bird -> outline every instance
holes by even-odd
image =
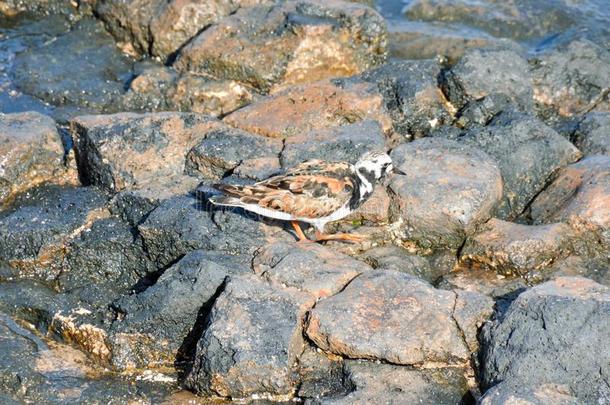
[[[315,159],[303,162],[281,174],[276,175],[251,185],[214,184],[213,187],[221,193],[208,198],[214,206],[238,207],[262,216],[286,221],[290,221],[300,242],[318,242],[332,240],[359,242],[366,238],[362,235],[346,233],[324,234],[326,223],[342,219],[354,211],[372,195],[376,183],[390,173],[405,174],[393,167],[391,158],[386,152],[372,151],[364,154],[353,164],[346,162],[332,162]],[[300,226],[300,222],[312,225],[315,229],[315,240],[307,238]]]

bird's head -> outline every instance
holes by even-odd
[[[374,152],[368,152],[361,156],[354,166],[357,172],[372,183],[381,179],[389,173],[405,174],[393,167],[391,157],[385,152],[372,151]]]

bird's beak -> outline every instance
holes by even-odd
[[[392,165],[392,168],[391,173],[401,175],[406,175],[406,173],[405,173],[396,167],[397,166]]]

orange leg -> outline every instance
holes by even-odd
[[[338,240],[356,243],[362,242],[368,238],[364,235],[356,234],[343,233],[331,234],[324,234],[318,231],[316,231],[315,235],[316,239],[315,240],[316,242],[323,241],[334,240]]]
[[[295,231],[298,238],[299,238],[299,242],[311,242],[306,236],[302,230],[298,222],[299,221],[291,221],[291,223]]]

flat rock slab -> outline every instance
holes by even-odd
[[[608,397],[610,353],[608,337],[610,333],[610,289],[585,278],[575,277],[561,277],[535,287],[521,294],[510,306],[503,316],[482,328],[482,383],[489,387],[502,381],[517,386],[534,389],[544,383],[565,385],[578,400],[585,403],[593,403],[601,401]]]
[[[375,10],[363,5],[340,1],[325,2],[300,0],[241,9],[199,34],[182,49],[174,66],[179,70],[207,74],[218,78],[236,80],[248,84],[265,92],[277,86],[316,81],[324,78],[354,75],[385,61],[387,38],[385,25],[381,16]]]
[[[123,113],[112,115],[95,115],[78,117],[71,122],[71,131],[75,142],[76,156],[80,174],[85,183],[98,185],[111,194],[122,190],[144,188],[147,184],[159,181],[166,176],[174,176],[184,171],[185,157],[189,150],[205,137],[206,133],[220,123],[207,116],[190,113],[170,113],[145,114]]]
[[[390,189],[394,192],[398,207],[398,214],[403,222],[399,231],[399,237],[404,240],[413,241],[423,248],[444,247],[459,248],[468,234],[472,233],[475,226],[487,220],[500,200],[502,193],[502,178],[498,168],[491,158],[479,150],[449,140],[437,138],[426,138],[398,146],[392,151],[391,156],[396,167],[407,175],[397,175],[390,179]]]
[[[455,293],[435,289],[427,283],[402,273],[391,271],[366,272],[355,279],[340,293],[330,298],[318,302],[310,314],[307,329],[307,335],[320,349],[352,358],[378,359],[397,364],[423,364],[427,362],[437,362],[454,364],[463,362],[469,357],[469,353],[453,316],[456,299]]]
[[[67,169],[64,165],[64,148],[61,137],[57,129],[55,121],[49,117],[35,112],[24,112],[26,113],[4,114],[0,115],[0,168],[0,204],[9,199],[13,196],[38,184],[50,181],[63,182],[62,176],[66,176]]]
[[[289,287],[293,287],[313,295],[317,298],[327,297],[335,294],[340,291],[355,277],[362,273],[373,270],[364,263],[315,243],[306,244],[281,242],[272,245],[266,246],[256,255],[253,261],[254,272],[267,279]]]
[[[304,349],[304,345],[301,325],[306,307],[313,303],[312,299],[296,291],[291,292],[271,287],[256,277],[251,275],[232,278],[215,303],[209,318],[208,326],[197,345],[197,351],[193,368],[186,381],[187,387],[198,393],[228,397],[245,397],[256,393],[285,394],[293,392],[296,383],[294,371],[297,358]]]
[[[547,267],[555,261],[569,256],[573,249],[572,243],[576,236],[575,232],[566,224],[558,223],[546,225],[523,225],[492,218],[482,227],[480,232],[468,239],[461,252],[460,260],[481,265],[506,275],[517,275],[526,276],[530,273]]]
[[[494,118],[489,126],[479,129],[474,129],[459,140],[484,151],[496,161],[501,171],[504,182],[504,192],[502,204],[498,208],[498,216],[503,219],[513,219],[522,213],[530,202],[545,186],[553,173],[562,167],[579,159],[582,155],[578,149],[568,141],[536,118],[525,115],[506,113]]]

